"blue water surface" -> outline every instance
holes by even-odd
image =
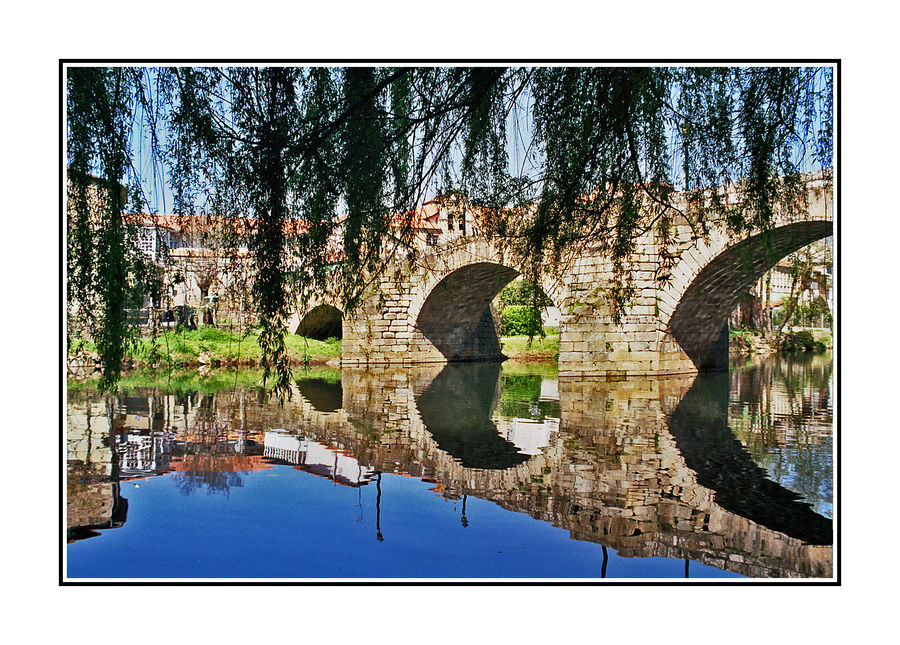
[[[462,500],[450,500],[432,490],[434,485],[416,478],[383,474],[380,483],[380,501],[376,480],[356,489],[285,465],[240,474],[241,483],[223,492],[197,488],[186,494],[178,485],[180,473],[121,483],[121,495],[128,500],[128,520],[122,527],[100,531],[100,536],[67,544],[67,574],[69,578],[217,578],[288,579],[417,578],[442,579],[599,578],[604,574],[602,545],[570,539],[568,531],[477,498],[467,497],[463,527]],[[623,558],[607,547],[606,578],[684,578],[685,561],[662,558]],[[690,577],[740,577],[693,561],[687,567]]]

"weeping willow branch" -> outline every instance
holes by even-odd
[[[794,208],[800,196],[798,172],[831,166],[833,74],[831,68],[770,67],[667,68],[565,67],[517,68],[387,67],[69,68],[67,82],[69,197],[67,292],[71,336],[91,336],[101,348],[105,384],[113,388],[134,332],[126,313],[152,286],[125,213],[144,209],[142,165],[133,162],[133,131],[149,138],[155,168],[163,168],[173,194],[175,215],[211,213],[225,221],[229,248],[246,243],[252,256],[252,302],[259,325],[265,378],[286,386],[291,374],[284,350],[284,325],[298,298],[321,292],[337,275],[345,307],[358,304],[366,288],[400,251],[413,245],[412,219],[396,215],[412,212],[433,196],[453,194],[460,202],[485,213],[484,232],[523,257],[521,272],[533,279],[587,245],[609,257],[619,278],[616,316],[626,308],[630,276],[626,260],[638,237],[653,229],[663,257],[676,258],[672,226],[676,216],[702,237],[712,219],[724,219],[733,233],[767,229],[777,209]],[[672,201],[677,188],[689,191],[683,204]],[[735,197],[718,186],[737,185]]]

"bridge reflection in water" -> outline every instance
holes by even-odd
[[[281,405],[263,402],[250,391],[234,390],[213,395],[144,393],[145,423],[127,421],[142,416],[121,407],[72,401],[69,407],[69,540],[92,536],[91,530],[121,525],[127,502],[105,488],[100,501],[97,487],[102,479],[112,485],[123,475],[119,455],[140,436],[149,452],[143,471],[188,473],[226,486],[243,472],[285,463],[348,486],[377,485],[380,540],[381,473],[400,473],[431,481],[445,498],[462,501],[462,522],[466,525],[465,501],[477,497],[568,530],[572,539],[598,543],[625,557],[662,557],[695,561],[750,577],[832,577],[832,521],[814,512],[799,496],[769,479],[729,428],[729,376],[725,374],[631,380],[550,379],[501,369],[496,363],[374,370],[347,369],[329,379],[299,380],[292,399]],[[93,424],[93,446],[108,446],[101,455],[83,451]],[[760,415],[758,423],[771,425],[771,416]],[[218,469],[217,477],[202,474]]]

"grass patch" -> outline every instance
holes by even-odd
[[[214,364],[240,366],[253,366],[261,359],[261,351],[258,342],[259,335],[255,331],[242,335],[230,330],[211,327],[204,327],[196,330],[186,331],[163,330],[154,342],[146,338],[140,339],[128,357],[137,367],[167,367],[178,368],[198,365],[201,354],[208,354],[210,361]],[[321,363],[341,357],[341,339],[332,338],[324,341],[288,334],[285,337],[285,349],[287,355],[294,364]],[[83,350],[92,353],[96,351],[93,343],[88,341],[83,344]]]
[[[511,359],[522,361],[557,361],[559,356],[559,335],[548,335],[543,337],[513,336],[501,337],[502,352]]]
[[[502,363],[501,372],[504,377],[509,376],[531,376],[535,375],[549,379],[554,379],[558,377],[558,368],[557,364],[551,361],[523,361],[515,359],[511,359]]]
[[[326,340],[318,340],[296,335],[289,335],[285,337],[285,343],[287,354],[293,358],[299,358],[303,362],[309,362],[303,358],[327,360],[334,358],[339,358],[341,353],[341,340],[337,338],[330,338]]]
[[[202,375],[195,370],[178,370],[169,372],[164,370],[138,370],[123,375],[118,384],[118,390],[123,393],[135,392],[151,389],[158,389],[173,393],[200,392],[212,394],[223,390],[236,388],[261,388],[262,370],[250,369],[228,370],[214,370],[207,375]],[[73,394],[95,391],[100,379],[80,381],[69,379],[67,383],[67,390]]]

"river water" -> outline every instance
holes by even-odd
[[[376,370],[317,370],[298,372],[288,400],[276,400],[254,385],[254,373],[223,373],[214,378],[176,377],[130,378],[116,398],[102,398],[85,386],[68,388],[65,579],[432,579],[534,579],[831,578],[832,558],[832,365],[830,356],[743,360],[728,373],[673,378],[614,381],[557,378],[554,367],[491,363]]]

